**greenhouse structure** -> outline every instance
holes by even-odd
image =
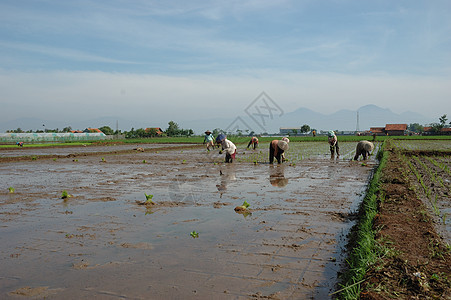
[[[64,142],[83,141],[87,141],[104,140],[108,137],[103,133],[0,133],[0,143],[9,143],[26,142],[30,143],[47,142]]]

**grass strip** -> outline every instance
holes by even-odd
[[[353,228],[351,232],[351,237],[349,245],[353,245],[352,250],[349,254],[347,262],[347,269],[342,277],[341,290],[342,290],[338,296],[339,299],[359,299],[361,291],[361,283],[363,283],[366,272],[369,266],[375,263],[379,255],[379,251],[375,241],[375,232],[373,228],[374,219],[378,211],[378,197],[380,189],[380,183],[383,170],[387,162],[388,154],[385,150],[386,146],[385,141],[377,154],[379,164],[376,169],[368,186],[366,194],[360,206],[358,214],[359,218],[358,222]]]
[[[190,137],[162,137],[144,138],[100,140],[96,141],[91,140],[87,141],[68,142],[26,142],[23,147],[42,147],[67,146],[112,144],[116,143],[135,144],[151,144],[155,143],[162,144],[202,144],[204,140],[204,136],[192,136]],[[405,140],[451,140],[451,135],[449,136],[376,136],[376,142],[384,141],[388,139]],[[323,142],[327,143],[328,138],[324,135],[314,137],[312,136],[289,136],[290,142]],[[338,135],[338,140],[342,142],[357,142],[363,140],[367,140],[372,141],[373,137],[369,136]],[[247,136],[228,135],[228,139],[237,144],[247,144],[250,140],[251,137]],[[259,140],[260,145],[270,142],[275,139],[281,139],[283,136],[261,136]],[[15,143],[7,143],[0,146],[0,148],[19,148]]]

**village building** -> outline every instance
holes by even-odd
[[[423,130],[423,135],[451,135],[451,128],[447,127],[441,128],[440,132],[436,133],[435,131],[434,133],[433,127],[424,127]]]
[[[282,135],[297,135],[301,134],[301,127],[284,127],[279,129],[279,134]]]
[[[371,135],[382,136],[382,135],[395,136],[401,136],[406,135],[407,131],[407,124],[386,124],[386,126],[384,127],[371,127],[369,131]]]
[[[375,134],[377,136],[382,136],[386,135],[385,131],[385,127],[371,127],[369,131],[371,135]]]
[[[85,133],[103,133],[100,129],[96,128],[87,128],[82,132]]]
[[[407,129],[407,124],[386,124],[385,129],[385,133],[390,136],[399,136],[406,135]]]
[[[157,136],[159,136],[163,135],[163,131],[162,128],[156,127],[149,127],[151,128],[147,128],[146,127],[145,132],[148,133],[152,130],[155,130]]]

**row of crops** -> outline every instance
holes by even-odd
[[[411,172],[416,179],[417,183],[415,190],[418,196],[421,197],[426,198],[434,213],[446,227],[447,221],[447,217],[451,212],[451,208],[449,204],[449,195],[451,188],[451,184],[450,180],[451,176],[451,159],[449,155],[443,156],[427,156],[423,155],[419,156],[415,155],[411,156],[404,154],[404,158]]]

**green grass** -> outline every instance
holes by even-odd
[[[386,164],[388,158],[388,154],[385,150],[385,142],[377,155],[380,159],[379,165],[374,173],[373,177],[370,182],[365,196],[359,210],[359,220],[353,230],[353,242],[355,245],[347,260],[348,264],[348,269],[344,274],[342,278],[342,289],[339,295],[339,299],[358,299],[361,292],[361,283],[363,282],[368,266],[374,264],[378,257],[383,255],[384,249],[375,242],[375,232],[373,228],[374,219],[377,213],[377,206],[378,198],[383,201],[383,196],[380,192],[380,182],[383,170]]]
[[[130,139],[105,140],[93,141],[50,143],[25,143],[23,147],[41,147],[64,146],[74,146],[89,145],[100,142],[114,143],[149,144],[155,143],[190,144],[202,144],[205,136],[182,137],[156,137],[152,138]],[[451,140],[451,136],[377,136],[376,141],[380,142],[388,139],[399,140]],[[327,136],[290,136],[289,138],[291,142],[327,142]],[[338,135],[338,141],[349,142],[364,140],[372,141],[373,137],[368,136]],[[236,144],[247,144],[250,140],[251,137],[247,136],[241,136],[229,135],[227,138]],[[259,137],[259,142],[260,146],[268,143],[275,139],[281,139],[281,136],[271,136],[267,137]],[[17,144],[6,144],[4,145],[0,145],[0,148],[18,148]]]

